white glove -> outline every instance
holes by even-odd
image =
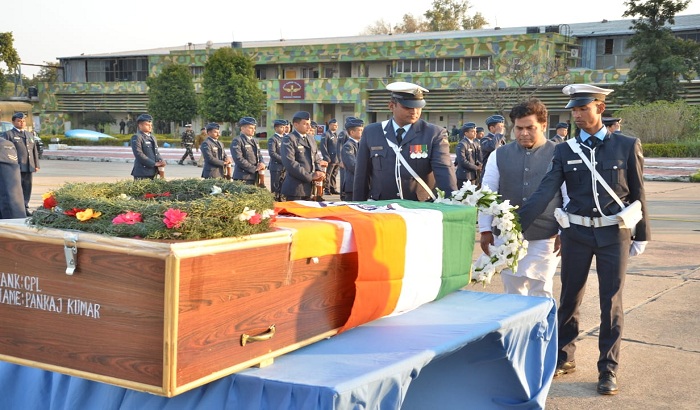
[[[646,241],[632,241],[630,248],[629,255],[631,257],[640,255],[643,253],[648,242]]]

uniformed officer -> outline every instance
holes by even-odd
[[[486,164],[491,153],[501,146],[505,145],[506,141],[504,136],[505,126],[505,118],[501,115],[491,115],[486,120],[486,124],[489,131],[480,141],[482,151],[483,163]]]
[[[26,215],[30,214],[28,206],[30,202],[33,183],[33,173],[39,172],[39,152],[32,133],[25,130],[26,124],[26,115],[20,111],[12,115],[13,128],[2,134],[2,138],[13,143],[15,147],[17,155],[17,159],[20,169],[21,184],[26,211]]]
[[[461,127],[460,132],[463,138],[459,142],[456,147],[456,156],[455,163],[456,169],[457,189],[461,188],[466,181],[477,184],[482,170],[482,157],[480,144],[476,139],[476,124],[472,122],[468,122]]]
[[[258,185],[259,177],[259,173],[265,171],[265,166],[260,148],[255,137],[257,122],[254,117],[241,117],[238,123],[241,131],[239,135],[233,138],[230,147],[231,155],[233,159],[234,165],[233,179],[249,185]]]
[[[15,145],[9,141],[0,137],[0,219],[25,218],[27,215],[22,188],[20,167],[18,163],[18,154]]]
[[[311,127],[310,113],[303,111],[299,111],[294,114],[292,121],[294,130],[283,137],[280,151],[281,157],[286,173],[282,186],[281,192],[287,200],[310,200],[313,194],[314,181],[323,181],[326,173],[321,171],[323,162],[317,154],[318,148],[314,138],[316,130]]]
[[[336,119],[331,119],[328,123],[328,129],[324,134],[321,140],[320,149],[321,154],[324,160],[328,162],[326,173],[326,178],[324,182],[325,194],[339,194],[337,182],[338,170],[340,162],[340,155],[338,143],[338,136],[337,132],[338,128],[338,123]]]
[[[602,119],[603,125],[605,125],[609,133],[621,133],[621,124],[622,120],[621,118],[607,117],[603,117]]]
[[[344,128],[348,136],[346,143],[341,148],[340,154],[343,167],[341,169],[341,182],[342,180],[340,200],[352,200],[353,194],[353,187],[355,172],[358,143],[360,141],[364,127],[364,123],[361,119],[353,117],[347,117]]]
[[[195,138],[191,123],[184,126],[187,128],[183,132],[181,136],[181,142],[184,148],[185,148],[185,152],[181,159],[178,163],[180,165],[184,165],[184,160],[189,156],[192,162],[192,165],[196,165],[193,153],[192,148],[195,142]]]
[[[203,171],[201,176],[206,179],[211,178],[227,178],[227,170],[232,164],[231,158],[227,156],[226,151],[219,140],[219,124],[215,123],[210,123],[206,125],[207,138],[201,145],[202,155],[204,159]]]
[[[280,150],[283,136],[285,135],[285,132],[288,121],[283,119],[276,119],[273,124],[275,132],[268,140],[268,151],[270,159],[269,162],[268,167],[270,174],[270,179],[271,191],[275,196],[275,201],[282,201],[281,186],[285,174],[285,170],[282,162]]]
[[[484,136],[484,128],[482,127],[476,127],[476,141],[480,143],[481,140]]]
[[[131,138],[131,145],[135,160],[131,175],[136,179],[153,179],[161,172],[166,165],[159,152],[155,135],[152,134],[153,120],[152,116],[148,114],[142,114],[137,117],[137,132]]]
[[[616,375],[619,362],[624,316],[622,297],[628,258],[642,253],[650,236],[650,230],[644,192],[642,147],[639,139],[619,134],[611,135],[602,124],[602,114],[605,110],[605,98],[612,90],[585,84],[572,84],[563,88],[563,92],[571,97],[566,107],[571,109],[578,132],[575,139],[556,145],[550,169],[537,190],[519,211],[522,227],[525,231],[545,209],[564,182],[570,199],[565,208],[566,217],[561,218],[570,226],[561,232],[562,255],[561,270],[562,290],[558,312],[559,350],[556,376],[575,371],[575,341],[579,334],[579,311],[592,259],[596,258],[601,315],[599,338],[598,380],[597,391],[601,394],[616,394],[618,390]],[[621,228],[615,216],[623,208],[617,203],[616,197],[625,205],[640,201],[643,214],[634,231],[625,227]],[[615,194],[615,198],[595,179],[584,158],[588,160]],[[582,157],[573,150],[582,150]]]
[[[447,131],[443,128],[420,119],[422,109],[425,105],[424,95],[428,90],[418,85],[406,82],[394,82],[385,87],[391,92],[389,106],[394,118],[383,122],[371,124],[365,127],[358,149],[352,200],[377,200],[398,198],[422,201],[426,201],[435,197],[435,188],[439,188],[449,196],[456,188],[455,172],[450,153]]]
[[[564,122],[561,122],[556,125],[556,134],[550,138],[548,139],[551,141],[558,144],[559,143],[563,142],[567,139],[568,133],[568,124]]]

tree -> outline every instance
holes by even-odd
[[[471,7],[466,0],[459,1],[457,0],[433,0],[432,9],[426,11],[424,15],[427,20],[427,26],[429,31],[451,31],[463,29],[477,29],[482,27],[488,23],[483,16],[478,12],[471,18],[467,13]]]
[[[192,76],[188,67],[183,65],[175,64],[169,64],[164,67],[161,73],[156,76],[149,76],[146,80],[149,98],[148,109],[149,113],[156,119],[168,122],[189,122],[197,115],[197,98],[192,80]]]
[[[408,14],[404,14],[402,22],[393,26],[383,19],[377,21],[361,32],[362,35],[380,35],[398,33],[414,33],[432,31],[441,31],[478,29],[488,24],[487,20],[478,12],[471,16],[466,13],[471,8],[467,1],[447,0],[434,0],[432,9],[425,12],[424,15],[426,19]]]
[[[4,63],[7,68],[7,73],[12,73],[16,71],[20,63],[20,58],[13,44],[14,39],[13,38],[12,32],[0,33],[0,63]],[[4,70],[0,66],[0,94],[5,92],[7,78],[6,80]]]
[[[218,49],[214,52],[205,64],[203,79],[202,113],[206,118],[217,121],[225,121],[234,123],[244,116],[258,117],[265,106],[264,94],[258,86],[258,81],[255,76],[254,61],[239,51],[227,47]]]
[[[635,34],[629,39],[628,45],[632,50],[629,60],[632,66],[622,88],[622,95],[637,102],[652,102],[662,100],[673,101],[677,100],[682,89],[681,80],[690,81],[700,73],[700,44],[690,40],[684,40],[675,36],[667,24],[675,25],[675,14],[687,8],[691,0],[649,0],[645,2],[630,0],[624,3],[628,8],[622,17],[641,17],[633,19],[631,28],[635,29]]]
[[[427,22],[420,17],[416,17],[411,14],[404,14],[401,24],[396,25],[394,31],[397,33],[414,33],[423,32],[427,31]]]
[[[552,59],[548,56],[530,52],[528,47],[499,54],[492,61],[493,69],[480,71],[478,75],[470,82],[464,85],[463,90],[467,98],[485,102],[489,106],[494,107],[496,113],[503,115],[506,120],[507,136],[512,128],[509,118],[510,109],[516,104],[536,95],[539,90],[555,84],[565,84],[570,82],[570,76],[564,59]]]
[[[42,82],[50,83],[50,84],[54,83],[58,80],[58,76],[60,64],[57,62],[44,62],[45,65],[41,67],[38,73],[31,79],[26,82],[29,86],[36,86]]]

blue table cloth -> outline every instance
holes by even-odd
[[[460,291],[402,315],[380,319],[280,357],[269,367],[248,369],[171,398],[167,398],[51,372],[7,363],[0,363],[0,409],[50,409],[54,410],[95,409],[417,409],[435,408],[446,409],[532,409],[543,408],[556,365],[556,312],[553,299]]]

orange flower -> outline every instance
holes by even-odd
[[[100,217],[101,216],[101,212],[94,211],[90,208],[88,208],[84,211],[75,213],[76,218],[81,221],[87,221],[94,218],[96,219]]]

